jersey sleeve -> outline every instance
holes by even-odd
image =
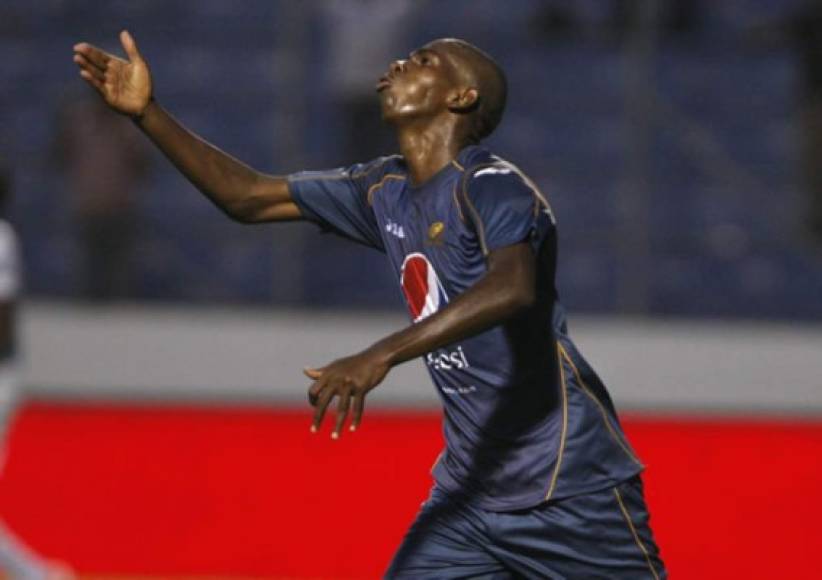
[[[332,232],[351,240],[384,252],[384,246],[377,221],[368,197],[368,193],[372,186],[378,184],[392,158],[381,158],[369,163],[324,171],[305,171],[288,176],[289,189],[294,202],[299,208],[304,218],[319,225],[323,230]]]
[[[532,183],[517,170],[503,166],[488,166],[479,168],[466,175],[461,202],[463,214],[473,226],[485,255],[503,247],[524,242],[530,242],[535,248],[548,231],[554,229],[554,219],[547,202]]]

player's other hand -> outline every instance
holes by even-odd
[[[314,381],[308,392],[309,401],[316,409],[311,429],[314,433],[318,432],[327,408],[335,397],[337,398],[337,410],[336,423],[331,438],[338,439],[350,411],[352,416],[350,430],[355,431],[360,424],[364,408],[366,395],[382,381],[390,369],[387,357],[376,349],[369,349],[358,354],[337,360],[322,368],[317,369],[307,368],[303,370],[306,376]]]
[[[80,69],[80,76],[93,86],[109,106],[117,112],[134,117],[141,116],[151,101],[152,91],[152,82],[148,65],[140,54],[134,40],[126,30],[120,32],[120,40],[129,60],[124,60],[87,43],[79,43],[74,46],[74,61]]]

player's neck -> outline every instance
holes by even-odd
[[[461,149],[468,143],[458,136],[454,126],[450,126],[445,123],[431,123],[424,127],[415,126],[403,127],[398,128],[398,137],[400,151],[407,164],[413,185],[418,186],[422,185],[456,158]]]

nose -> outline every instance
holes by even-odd
[[[399,59],[392,62],[390,66],[390,70],[391,74],[396,74],[404,72],[406,63],[406,60]]]

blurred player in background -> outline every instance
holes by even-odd
[[[76,237],[82,258],[80,294],[83,298],[97,302],[128,299],[133,295],[134,287],[133,275],[135,258],[134,246],[140,222],[137,201],[138,187],[147,175],[149,160],[144,142],[131,130],[127,121],[111,115],[101,100],[87,97],[67,101],[60,111],[57,134],[54,144],[54,163],[63,173],[71,195],[71,207]]]
[[[380,121],[378,104],[372,96],[373,71],[382,68],[386,54],[395,54],[408,45],[401,23],[408,23],[421,8],[423,0],[327,0],[320,4],[326,25],[325,32],[328,49],[328,82],[340,111],[343,139],[337,139],[341,150],[333,152],[335,156],[344,155],[347,163],[372,158],[393,148],[393,136]]]
[[[800,172],[807,199],[806,206],[801,209],[804,224],[811,235],[813,243],[822,244],[822,0],[805,0],[786,16],[773,22],[759,24],[748,31],[747,38],[755,45],[772,48],[787,47],[792,49],[797,64],[798,96],[798,126]]]
[[[554,217],[546,199],[519,169],[478,144],[499,125],[505,106],[507,86],[503,71],[486,53],[455,38],[434,41],[392,64],[376,86],[384,119],[396,130],[401,154],[339,169],[272,177],[255,171],[189,132],[154,101],[150,71],[130,34],[120,34],[128,61],[83,43],[74,46],[81,75],[115,111],[131,116],[137,125],[204,194],[235,220],[250,223],[303,219],[387,254],[403,291],[413,323],[356,354],[304,372],[313,380],[308,397],[315,409],[312,431],[318,432],[327,409],[336,398],[337,415],[331,436],[338,439],[351,412],[351,432],[360,425],[366,396],[395,365],[422,356],[444,405],[445,448],[434,468],[435,485],[386,574],[392,578],[563,578],[658,579],[667,576],[651,532],[639,474],[643,467],[626,440],[605,387],[571,342],[554,283],[557,245]],[[341,498],[344,506],[368,498]],[[335,493],[332,473],[328,493]]]
[[[20,382],[15,354],[15,312],[20,283],[20,273],[17,236],[5,217],[10,188],[10,172],[0,163],[0,477],[4,466],[6,456],[5,441],[20,394]],[[35,553],[13,534],[4,521],[0,518],[0,573],[13,580],[53,580],[73,578],[72,574],[64,565],[46,561]]]

